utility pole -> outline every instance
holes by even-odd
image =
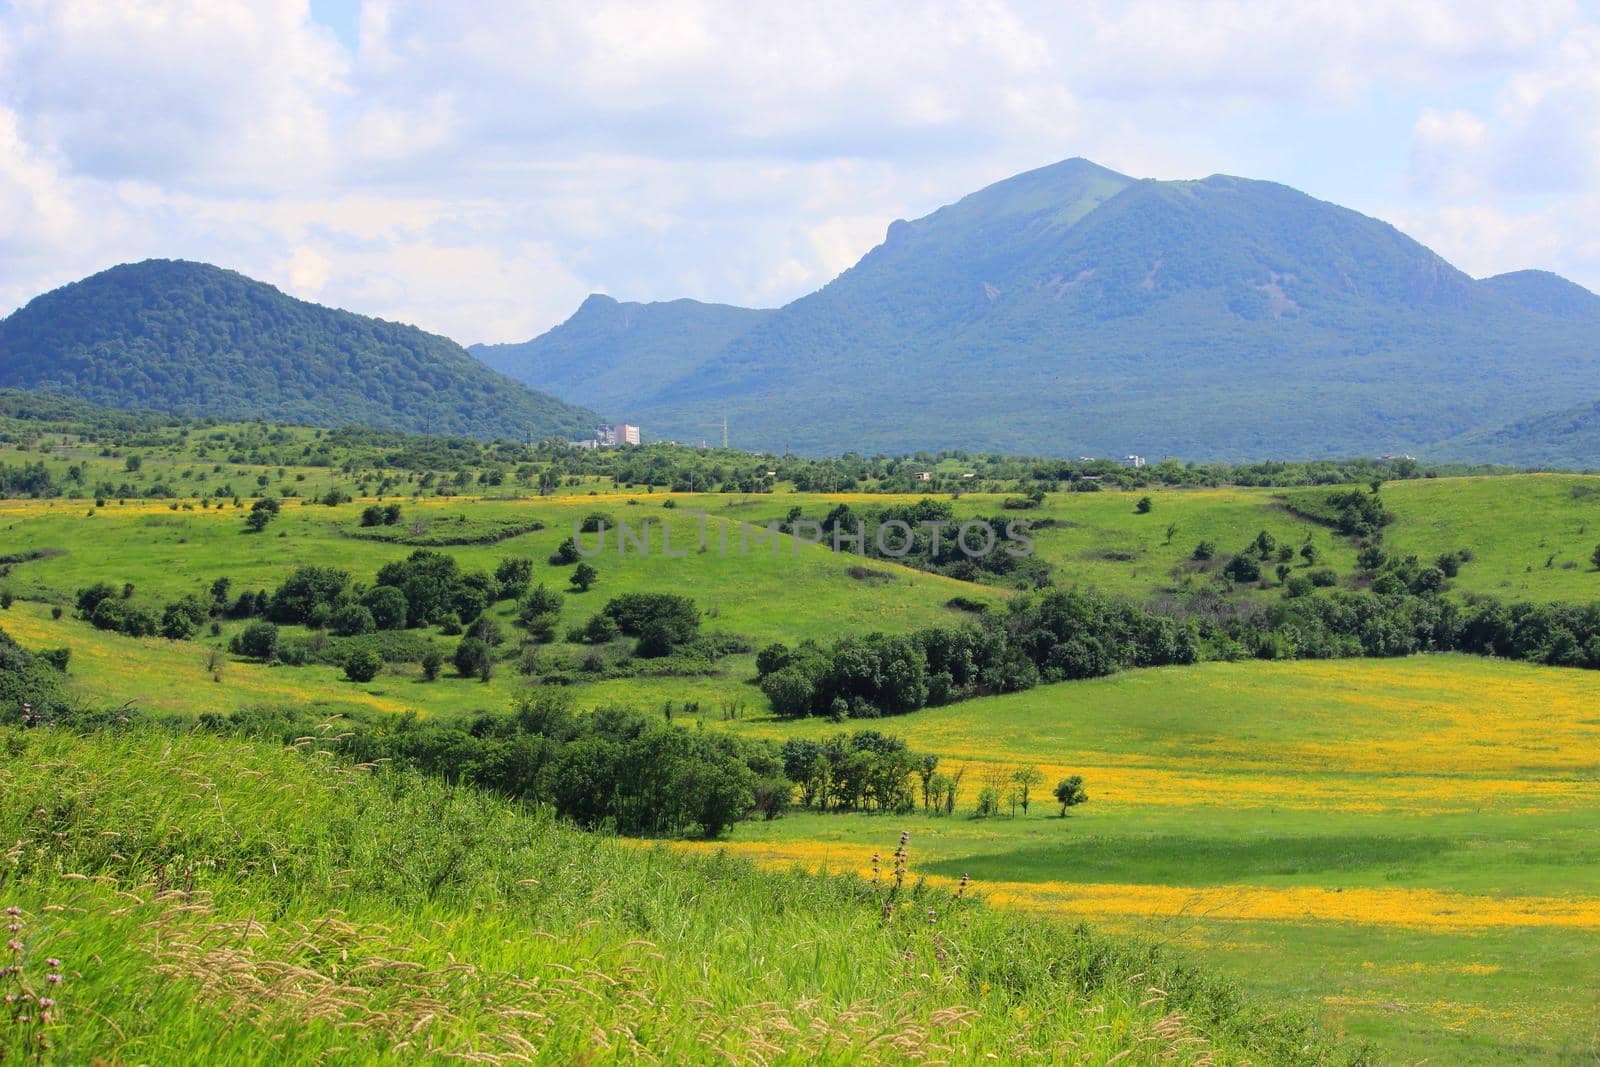
[[[728,418],[725,410],[723,418],[722,446],[724,450],[728,449],[729,445]]]

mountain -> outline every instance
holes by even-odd
[[[607,400],[659,435],[697,438],[715,433],[726,413],[738,446],[809,452],[968,448],[1056,454],[1179,456],[1194,460],[1410,452],[1571,404],[1572,382],[1592,380],[1600,362],[1599,297],[1553,275],[1530,271],[1477,281],[1390,225],[1278,184],[1220,175],[1193,181],[1141,181],[1076,158],[1000,181],[918,220],[892,222],[882,243],[827,286],[765,316],[675,378],[621,355],[608,369],[620,386]]]
[[[1480,284],[1485,288],[1500,294],[1526,309],[1565,319],[1600,323],[1600,296],[1570,281],[1550,272],[1539,270],[1522,270],[1486,278]]]
[[[1461,459],[1476,462],[1499,463],[1556,469],[1600,469],[1600,400],[1578,406],[1520,419],[1499,427],[1472,432],[1439,444],[1429,451],[1442,460]]]
[[[211,265],[184,261],[151,260],[118,266],[38,297],[0,322],[0,385],[62,394],[112,406],[235,419],[267,418],[330,426],[356,425],[493,438],[569,436],[592,431],[598,417],[491,371],[454,342],[416,328],[296,300],[265,284]]]
[[[772,312],[683,299],[656,303],[619,302],[605,295],[593,294],[563,323],[535,339],[520,344],[472,345],[468,351],[492,368],[522,381],[534,382],[567,399],[619,417],[628,416],[642,376],[652,381],[672,381],[690,375],[735,338],[770,316]]]

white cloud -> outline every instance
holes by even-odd
[[[566,316],[591,289],[631,299],[698,298],[772,306],[826,282],[880,240],[890,219],[918,215],[1010,173],[1079,153],[1136,174],[1178,178],[1220,170],[1285,178],[1278,161],[1303,154],[1327,160],[1320,119],[1381,103],[1408,109],[1410,158],[1360,154],[1315,172],[1317,194],[1384,211],[1479,270],[1508,269],[1530,258],[1600,281],[1600,264],[1573,230],[1542,222],[1555,205],[1510,202],[1531,187],[1581,201],[1597,173],[1596,31],[1569,0],[1532,0],[1525,4],[1364,1],[1333,6],[1247,0],[1206,3],[991,0],[907,5],[875,0],[778,5],[713,0],[434,4],[365,0],[353,49],[314,21],[304,0],[229,5],[173,0],[0,0],[0,308],[116,260],[161,256],[205,257],[317,300],[416,323],[467,340],[520,340]]]

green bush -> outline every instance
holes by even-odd
[[[344,663],[344,673],[349,680],[360,683],[369,682],[376,677],[383,667],[383,659],[378,653],[368,650],[358,650],[351,653]]]

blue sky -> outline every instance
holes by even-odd
[[[1600,289],[1600,17],[1593,6],[1562,0],[1497,3],[1338,3],[975,0],[969,3],[728,3],[712,0],[409,4],[386,0],[268,0],[233,6],[190,0],[0,0],[0,314],[42,291],[118,262],[153,257],[195,257],[238,269],[305,298],[418,324],[464,341],[524,339],[565,318],[591,290],[642,301],[682,297],[776,306],[824,283],[878,242],[890,220],[917,216],[1009,174],[1078,154],[1138,177],[1183,178],[1222,172],[1280,181],[1390,221],[1475,275],[1543,266]]]

